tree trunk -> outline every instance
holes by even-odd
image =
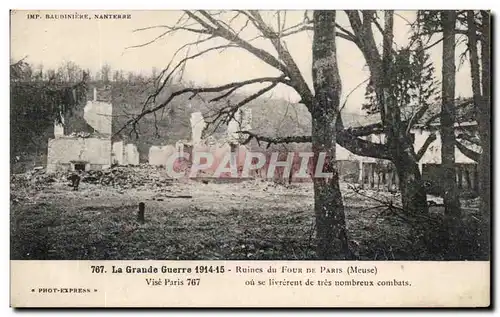
[[[490,57],[491,59],[490,51],[491,47],[490,38],[490,14],[486,11],[481,11],[482,19],[481,55],[482,73],[482,100],[479,119],[480,118],[479,130],[482,147],[482,152],[480,164],[483,176],[481,180],[482,184],[482,191],[483,213],[486,214],[489,220],[490,214],[490,185],[491,181],[490,174],[491,170],[490,159],[490,154],[491,150],[490,146],[491,126],[491,110],[490,97],[491,88]]]
[[[391,9],[384,12],[383,52],[381,58],[373,33],[371,20],[373,19],[375,12],[370,10],[363,10],[363,21],[356,11],[346,11],[353,31],[358,39],[357,44],[364,56],[368,66],[377,97],[377,101],[386,136],[388,150],[391,154],[386,157],[394,163],[399,180],[399,186],[401,190],[403,206],[409,212],[428,213],[425,189],[421,181],[421,175],[417,165],[418,161],[414,152],[412,141],[406,133],[406,128],[401,120],[401,112],[391,91],[391,85],[392,73],[391,66],[393,62],[393,36],[394,13]]]
[[[491,163],[490,159],[491,147],[491,99],[490,60],[491,56],[490,51],[491,47],[490,13],[487,11],[481,11],[482,22],[481,35],[481,54],[482,76],[482,95],[478,118],[480,139],[481,139],[482,152],[479,164],[481,179],[481,204],[480,208],[483,216],[483,235],[484,239],[483,243],[485,252],[490,255],[490,234],[491,208],[490,183],[491,185]]]
[[[393,160],[399,180],[399,186],[401,194],[402,204],[403,208],[407,213],[417,215],[428,213],[428,209],[426,191],[423,184],[416,160],[409,154],[402,152],[394,154],[397,159]]]
[[[477,117],[479,133],[481,141],[482,153],[479,160],[479,170],[481,201],[480,207],[483,217],[481,235],[479,239],[479,247],[489,255],[490,241],[489,236],[491,211],[490,196],[490,184],[491,180],[490,175],[491,171],[490,158],[491,149],[490,144],[491,127],[490,92],[490,25],[489,14],[482,13],[482,23],[481,36],[482,56],[481,60],[482,66],[482,80],[483,90],[481,93],[481,83],[477,45],[478,40],[477,35],[477,28],[473,11],[467,11],[469,55],[471,66],[471,73],[473,97],[474,103],[477,109]]]
[[[392,160],[395,165],[399,180],[403,209],[410,214],[427,214],[428,210],[426,192],[423,186],[420,172],[418,168],[418,163],[410,136],[406,133],[404,125],[401,120],[401,111],[391,93],[392,60],[393,28],[393,11],[389,10],[384,13],[385,29],[383,47],[383,57],[382,61],[383,69],[383,74],[379,81],[382,87],[382,92],[378,93],[383,97],[381,101],[384,105],[381,109],[386,128],[387,140],[392,156]]]
[[[314,177],[314,186],[317,250],[317,258],[322,259],[347,259],[349,254],[344,208],[339,185],[338,172],[336,164],[336,121],[339,111],[341,85],[337,62],[335,39],[335,11],[314,11],[313,68],[313,81],[315,92],[315,99],[310,107],[312,118],[312,143],[314,155],[313,159],[316,164],[319,158],[324,155],[324,165],[319,167],[319,172],[332,173],[328,178],[317,175],[318,169],[316,169]]]
[[[443,32],[442,81],[442,105],[440,117],[440,129],[442,145],[441,150],[441,164],[444,189],[443,198],[445,206],[445,215],[455,218],[460,216],[460,205],[455,174],[455,135],[454,131],[455,117],[455,74],[456,70],[455,65],[455,35],[456,13],[452,10],[441,11],[441,16]]]

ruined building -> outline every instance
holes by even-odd
[[[163,146],[152,146],[149,151],[149,164],[159,166],[165,165],[169,157],[176,152],[187,152],[191,155],[193,151],[209,151],[214,153],[216,157],[221,157],[226,153],[230,151],[236,153],[243,150],[239,144],[246,138],[237,131],[247,131],[251,129],[251,124],[252,118],[251,113],[251,109],[245,108],[240,108],[236,113],[233,119],[228,123],[227,128],[224,134],[216,137],[203,135],[207,125],[201,112],[195,112],[191,113],[190,121],[191,129],[191,140],[187,141],[183,140],[178,140],[175,145],[171,144]]]
[[[55,123],[54,130],[54,138],[48,140],[47,171],[52,172],[68,170],[95,170],[108,169],[112,164],[125,165],[139,165],[139,154],[134,144],[125,144],[119,140],[113,141],[112,137],[113,115],[112,101],[103,90],[102,96],[98,96],[100,92],[94,87],[92,100],[87,101],[83,109],[76,109],[72,115],[65,115],[61,118],[62,124]]]

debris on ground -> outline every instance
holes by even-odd
[[[126,167],[120,166],[105,170],[88,171],[84,173],[82,177],[82,182],[86,183],[117,187],[122,189],[126,189],[142,187],[163,187],[172,185],[173,179],[167,177],[165,173],[161,173],[157,170],[151,168],[147,169],[140,167]]]
[[[117,166],[106,170],[81,172],[81,192],[70,191],[68,177],[72,172],[47,173],[43,168],[37,168],[22,174],[11,175],[11,230],[13,259],[122,259],[140,260],[153,259],[191,259],[210,260],[223,259],[246,260],[313,259],[315,254],[314,189],[311,183],[278,183],[261,179],[243,180],[235,183],[191,181],[175,180],[170,179],[164,169],[147,166]],[[424,259],[443,260],[444,256],[436,243],[436,252],[425,250],[421,247],[441,240],[440,225],[429,231],[434,235],[422,236],[406,221],[387,208],[387,200],[400,205],[401,194],[369,188],[361,188],[342,182],[340,186],[344,205],[350,246],[358,260],[407,260]],[[473,259],[477,248],[472,238],[480,225],[477,199],[463,201],[464,230],[457,234],[461,252],[459,260]],[[144,223],[137,223],[137,203],[147,201],[148,207]],[[432,207],[431,216],[443,213],[443,207]],[[429,196],[430,201],[438,198]]]
[[[122,190],[134,188],[147,187],[163,187],[172,185],[173,180],[166,175],[165,171],[149,166],[116,166],[109,169],[101,170],[80,171],[79,175],[82,183],[114,187]],[[69,171],[65,172],[48,173],[42,168],[38,167],[22,174],[15,174],[11,176],[11,183],[13,187],[24,187],[33,186],[40,189],[54,183],[68,183],[68,178],[73,172]]]

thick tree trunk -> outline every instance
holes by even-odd
[[[335,143],[332,139],[331,134],[325,133],[325,127],[328,123],[327,120],[320,120],[313,120],[313,127],[312,131],[316,135],[313,139],[314,162],[317,163],[320,155],[325,155],[324,164],[320,167],[319,171],[326,173],[331,173],[331,177],[322,177],[315,174],[314,183],[314,194],[316,225],[317,249],[317,257],[321,259],[347,259],[349,253],[347,239],[347,234],[344,209],[341,192],[339,186],[338,172],[335,157]]]
[[[455,135],[454,131],[455,117],[455,41],[455,35],[456,13],[452,10],[441,11],[441,17],[443,30],[442,83],[442,105],[440,119],[440,129],[442,145],[441,148],[441,158],[442,162],[441,167],[443,171],[443,198],[445,206],[445,215],[455,218],[460,216],[460,205],[455,174]]]
[[[410,214],[419,215],[428,213],[428,209],[426,191],[423,184],[417,162],[413,156],[406,151],[397,151],[400,153],[394,153],[395,160],[393,160],[399,180],[399,184],[401,195],[403,209]]]
[[[317,174],[318,168],[315,172],[314,186],[316,226],[317,248],[317,257],[321,259],[346,259],[349,253],[344,208],[339,185],[338,172],[336,164],[336,121],[339,111],[341,85],[337,62],[335,39],[335,11],[314,11],[313,67],[313,80],[315,92],[315,99],[310,108],[312,116],[312,143],[315,163],[324,156],[324,164],[319,168],[319,172],[332,173],[328,178]]]
[[[490,156],[491,150],[490,141],[483,141],[482,144],[482,149],[483,153],[480,157],[479,164],[479,182],[481,197],[481,211],[485,218],[485,219],[489,219],[491,212],[491,190],[490,186],[491,182],[491,178],[490,173],[492,172]],[[487,139],[489,136],[490,129],[484,123],[484,126],[479,126],[481,137]]]
[[[482,97],[478,115],[479,131],[481,141],[482,151],[479,164],[481,189],[481,204],[480,208],[483,216],[483,228],[482,228],[484,240],[484,249],[489,257],[490,251],[490,233],[491,211],[491,195],[490,191],[491,177],[491,163],[490,159],[491,147],[491,93],[490,69],[491,67],[490,60],[491,56],[490,52],[491,46],[490,13],[487,11],[481,11],[482,22],[481,35],[481,54],[482,76]]]
[[[385,107],[381,108],[387,132],[387,140],[397,172],[399,179],[403,209],[410,214],[427,214],[428,210],[426,192],[421,180],[421,175],[418,167],[418,163],[410,136],[406,134],[406,130],[401,120],[401,111],[391,93],[392,60],[393,26],[393,11],[389,10],[384,14],[385,28],[383,47],[383,77],[379,80],[382,84],[383,90],[380,94],[384,97],[381,101]]]
[[[490,175],[491,171],[490,156],[491,150],[490,143],[491,123],[490,94],[490,27],[489,14],[482,13],[482,23],[481,38],[482,54],[481,58],[482,68],[482,76],[480,76],[479,58],[477,47],[478,40],[477,35],[477,28],[473,11],[467,11],[469,55],[471,66],[471,73],[473,97],[474,103],[477,109],[477,117],[479,133],[481,141],[482,153],[479,160],[479,181],[481,197],[481,203],[480,207],[483,217],[481,235],[479,238],[479,247],[486,252],[489,257],[490,241],[489,237],[491,210],[490,184],[491,180]],[[481,92],[481,80],[483,86]]]
[[[491,149],[490,145],[491,129],[491,101],[490,60],[491,57],[490,52],[491,47],[490,38],[490,13],[482,10],[481,51],[482,77],[482,97],[479,114],[479,130],[482,147],[482,153],[480,163],[480,168],[482,175],[481,179],[482,193],[482,210],[489,220],[491,207],[490,198],[490,187],[491,179],[490,175],[491,171],[490,158]]]
[[[374,85],[382,121],[387,137],[388,156],[383,158],[393,161],[399,178],[404,209],[410,212],[424,213],[428,212],[425,189],[421,181],[421,175],[418,169],[418,164],[410,137],[406,133],[406,129],[401,121],[401,113],[396,101],[391,92],[391,66],[393,62],[393,36],[394,13],[391,9],[384,12],[383,51],[381,58],[372,29],[372,21],[375,11],[363,10],[363,20],[360,19],[359,14],[355,11],[346,11],[352,28],[359,41],[356,43],[362,52],[368,65]]]

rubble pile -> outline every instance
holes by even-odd
[[[103,170],[94,170],[78,172],[71,172],[71,171],[52,173],[46,173],[45,169],[38,167],[22,174],[15,174],[11,175],[11,189],[32,188],[41,189],[55,183],[60,184],[69,183],[69,176],[76,173],[81,177],[81,182],[83,183],[107,186],[123,189],[137,188],[139,187],[158,188],[171,185],[173,180],[166,175],[165,170],[151,166],[145,165],[139,166],[118,166]]]
[[[117,187],[123,189],[142,187],[162,187],[171,185],[172,179],[168,178],[165,174],[161,174],[158,169],[150,166],[146,168],[142,166],[118,166],[110,169],[82,172],[81,178],[82,183],[97,184],[108,186]]]
[[[62,175],[46,174],[44,169],[41,167],[36,167],[31,170],[25,173],[21,174],[12,174],[10,181],[12,188],[21,187],[30,187],[28,186],[42,187],[46,184],[50,184],[62,180]]]

